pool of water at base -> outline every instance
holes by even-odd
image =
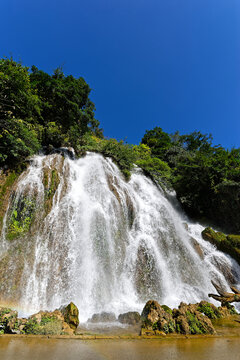
[[[34,338],[22,338],[0,337],[0,359],[3,360],[106,360],[203,360],[226,360],[228,357],[232,360],[240,360],[240,338],[207,338],[163,340],[156,339],[152,340],[148,339],[138,340],[86,340],[72,339]]]

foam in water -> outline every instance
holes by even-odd
[[[22,193],[37,198],[37,214],[30,237],[27,244],[20,284],[21,294],[19,305],[32,313],[41,309],[54,309],[72,300],[78,306],[80,313],[80,321],[85,321],[94,313],[108,310],[117,314],[128,311],[141,311],[146,301],[151,298],[175,308],[181,301],[193,303],[207,298],[207,294],[215,291],[210,280],[215,280],[228,290],[230,283],[239,283],[240,268],[234,260],[216,250],[213,246],[202,239],[201,234],[203,228],[199,225],[189,223],[187,219],[158,187],[137,168],[133,172],[130,182],[126,182],[117,166],[110,159],[90,152],[86,157],[75,160],[68,158],[63,159],[61,155],[35,156],[28,170],[20,177],[13,201],[17,202]],[[60,182],[54,195],[51,211],[43,217],[45,196],[44,181],[44,170],[46,169],[57,169]],[[0,257],[11,249],[11,243],[6,239],[7,217],[6,213],[1,240]]]

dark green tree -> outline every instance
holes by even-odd
[[[159,127],[156,127],[152,130],[147,130],[143,138],[142,139],[141,143],[144,144],[148,145],[151,150],[152,155],[155,157],[159,157],[160,159],[164,159],[165,154],[167,150],[171,147],[171,140],[170,136],[166,133]]]
[[[22,66],[21,63],[15,62],[12,58],[8,59],[0,59],[0,114],[1,118],[8,118],[10,110],[12,117],[19,118],[32,122],[36,116],[40,116],[40,102],[36,92],[32,90],[31,85],[29,80],[28,67]]]

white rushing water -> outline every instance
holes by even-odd
[[[129,182],[125,181],[119,169],[111,160],[94,153],[90,153],[85,157],[77,160],[63,159],[61,155],[35,156],[29,168],[20,178],[12,201],[16,203],[23,194],[36,197],[37,210],[30,234],[25,235],[25,248],[21,279],[19,285],[21,292],[19,305],[31,312],[43,309],[54,309],[72,300],[79,307],[80,321],[85,321],[94,313],[110,311],[116,314],[132,310],[141,311],[147,299],[155,299],[162,304],[175,308],[181,301],[193,303],[207,298],[208,292],[215,292],[210,280],[214,280],[229,290],[229,283],[239,283],[240,269],[236,262],[229,257],[219,252],[210,244],[202,239],[201,234],[203,227],[189,222],[183,213],[179,210],[173,194],[167,195],[138,169],[134,171]],[[44,169],[54,169],[58,171],[60,181],[54,195],[51,210],[45,217],[44,212]],[[8,214],[5,219],[1,241],[0,256],[11,249],[12,243],[5,238]],[[14,265],[12,272],[9,276],[14,276]]]

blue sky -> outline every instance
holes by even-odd
[[[16,60],[21,60],[24,65],[35,65],[39,68],[50,73],[58,66],[63,66],[64,74],[72,74],[77,77],[83,76],[92,89],[91,98],[96,106],[96,117],[100,120],[105,136],[123,139],[130,143],[139,143],[146,130],[159,126],[165,131],[172,133],[178,129],[182,135],[196,130],[206,133],[212,133],[215,145],[219,143],[226,147],[240,147],[240,0],[57,0],[1,0],[0,9],[0,57],[12,55]]]

